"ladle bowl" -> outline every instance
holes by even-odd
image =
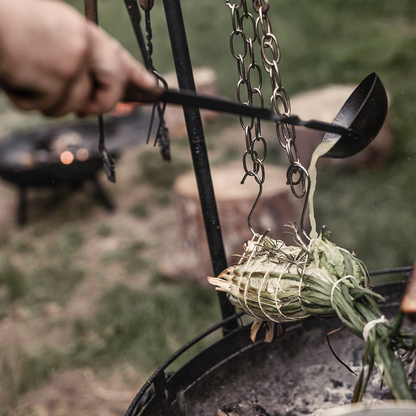
[[[340,136],[333,133],[326,133],[322,141],[331,140],[340,137],[336,144],[322,157],[333,158],[344,158],[352,156],[358,153],[370,144],[378,134],[386,118],[388,107],[388,103],[386,91],[380,79],[376,73],[370,73],[358,86],[353,92],[344,104],[331,124],[338,125],[360,133],[355,137]]]

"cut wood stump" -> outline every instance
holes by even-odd
[[[179,225],[181,234],[182,254],[169,261],[169,268],[161,267],[167,275],[180,275],[199,282],[206,283],[206,277],[213,274],[194,173],[190,172],[179,177],[176,181],[174,187]],[[225,248],[227,255],[228,265],[235,264],[239,258],[232,255],[242,255],[244,242],[252,237],[247,224],[247,217],[257,196],[258,186],[254,179],[248,177],[244,185],[240,184],[244,172],[241,164],[233,165],[212,168],[212,176]],[[286,169],[281,167],[267,166],[266,171],[267,179],[264,185],[263,194],[253,214],[252,223],[254,230],[259,233],[263,233],[271,227],[271,236],[284,241],[289,244],[293,243],[292,236],[282,233],[289,230],[285,225],[295,221],[299,224],[302,206],[302,202],[293,197],[289,188],[286,184]]]
[[[213,69],[206,67],[198,67],[200,68],[195,68],[193,72],[196,90],[199,94],[218,96],[218,93],[216,85],[217,77],[215,72]],[[171,139],[172,138],[185,137],[187,134],[187,130],[182,107],[173,105],[167,105],[164,118],[169,129]],[[200,112],[203,124],[213,122],[218,119],[219,113],[213,111],[200,109]],[[170,88],[175,89],[179,89],[178,85],[176,73],[169,73],[164,76]]]
[[[351,85],[330,85],[325,87],[292,96],[291,101],[292,113],[297,115],[304,120],[314,119],[328,122],[332,122],[336,115],[355,88],[357,86]],[[318,162],[321,167],[329,164],[336,165],[352,169],[360,169],[375,170],[381,168],[389,159],[392,155],[392,141],[390,128],[389,115],[378,135],[368,147],[353,157],[342,159],[331,159],[323,158]],[[302,164],[308,169],[312,153],[317,145],[321,142],[325,133],[303,127],[296,127],[296,141],[299,151]]]

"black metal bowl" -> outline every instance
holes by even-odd
[[[20,133],[16,133],[2,139],[0,146],[0,176],[11,183],[30,187],[51,186],[76,182],[94,176],[103,165],[98,150],[98,138],[99,134],[96,119],[84,122],[69,122]],[[130,116],[118,117],[110,117],[106,119],[105,126],[106,146],[113,157],[118,157],[124,149],[145,140],[149,123],[149,114],[135,111]],[[55,154],[52,158],[51,146],[54,140],[67,134],[77,136],[80,142],[68,147],[68,150],[74,153],[73,163],[63,164]],[[88,158],[83,161],[77,160],[75,153],[80,147],[88,150]]]

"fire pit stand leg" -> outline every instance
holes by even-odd
[[[17,217],[17,223],[21,226],[22,226],[26,223],[27,219],[27,190],[26,186],[22,185],[19,186],[18,195]]]
[[[111,212],[115,210],[115,206],[114,204],[103,188],[98,179],[94,174],[91,178],[91,182],[93,183],[97,199],[107,210]]]
[[[218,275],[227,267],[227,263],[212,182],[208,157],[200,113],[198,108],[183,107],[197,184],[202,211],[211,257],[214,275]],[[181,7],[180,0],[163,0],[173,56],[180,89],[185,89],[195,91],[195,85],[190,57]],[[225,293],[219,292],[219,300],[223,318],[233,315],[235,310],[228,300]],[[239,325],[236,320],[231,322],[224,328],[224,332],[231,331]]]

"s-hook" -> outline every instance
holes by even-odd
[[[153,66],[152,57],[153,48],[152,41],[152,32],[150,16],[150,12],[154,4],[154,0],[139,0],[140,6],[145,11],[145,17],[146,37],[147,43],[146,45],[140,24],[141,20],[141,14],[136,0],[124,0],[133,28],[144,62],[145,66],[149,72],[153,73],[162,84],[165,90],[169,88],[166,81]],[[164,119],[164,115],[166,107],[166,103],[156,102],[153,105],[147,139],[147,143],[149,142],[155,115],[157,109],[159,119],[159,123],[156,132],[154,145],[159,144],[162,157],[165,161],[171,161],[170,152],[169,130]]]
[[[115,169],[115,160],[106,148],[105,143],[105,128],[104,119],[102,115],[98,115],[99,139],[99,152],[102,158],[103,164],[108,180],[114,183],[116,182]],[[93,22],[98,25],[98,17],[97,0],[84,0],[85,13],[86,19]]]

